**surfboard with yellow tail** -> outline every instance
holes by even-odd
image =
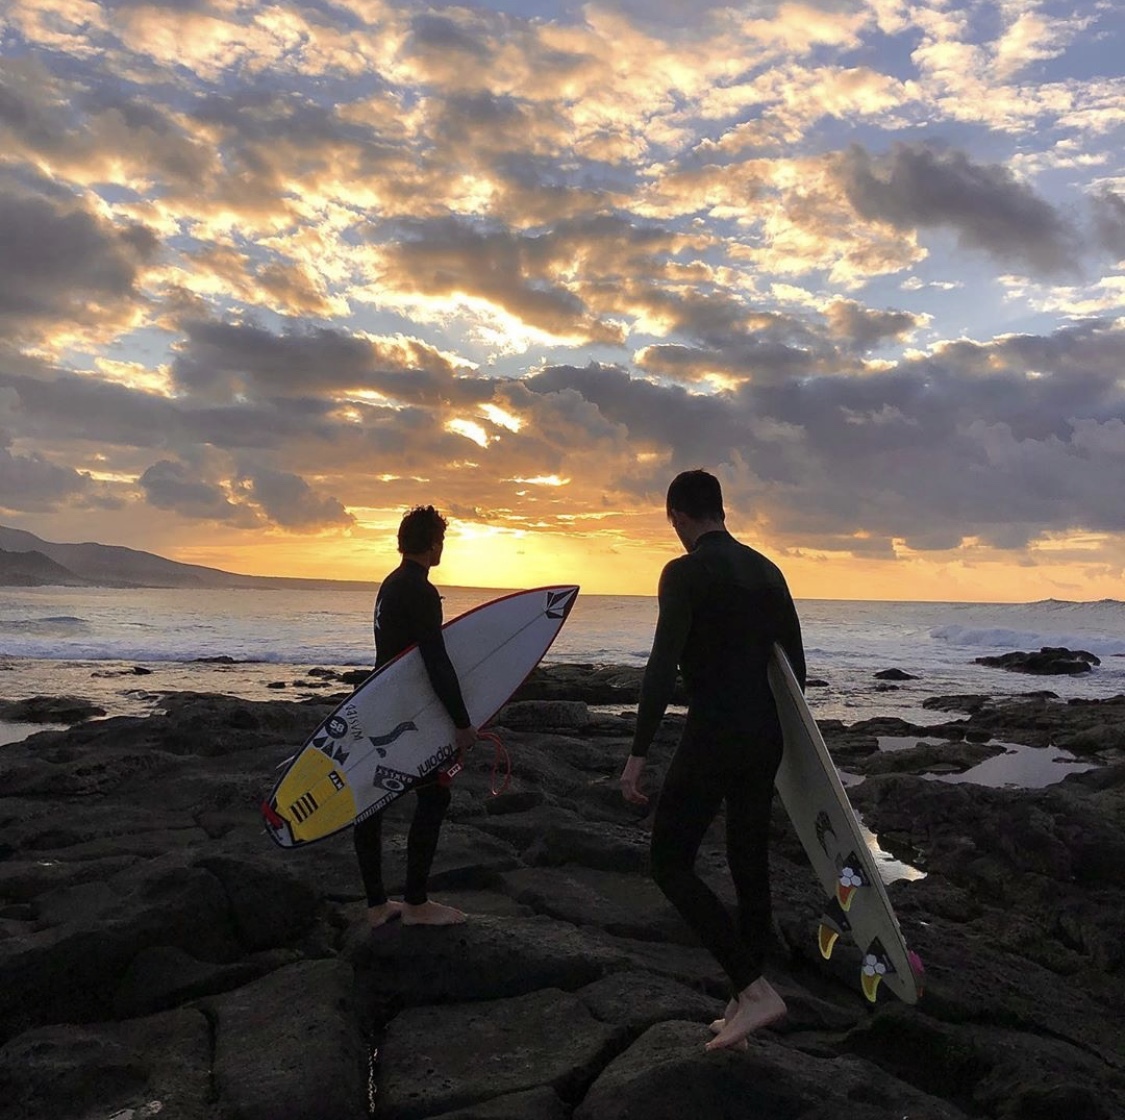
[[[881,984],[909,1005],[917,1002],[922,990],[922,962],[908,949],[873,856],[868,847],[833,762],[784,651],[775,644],[768,672],[784,736],[784,755],[774,783],[820,883],[831,901],[817,931],[821,955],[828,960],[840,936],[850,935],[863,954],[859,981],[866,998],[874,1003]]]
[[[456,765],[453,722],[433,690],[419,650],[414,645],[373,673],[322,722],[288,764],[260,809],[269,835],[282,848],[295,848],[325,838],[381,810],[434,770],[450,770]],[[458,677],[468,714],[474,726],[481,727],[503,706],[549,649],[575,603],[579,587],[569,585],[542,588],[505,595],[456,617],[442,628],[446,648]]]

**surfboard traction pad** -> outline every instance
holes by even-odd
[[[406,772],[379,763],[375,766],[373,783],[383,790],[382,796],[357,813],[357,800],[344,769],[352,751],[361,745],[344,713],[355,696],[354,691],[314,732],[283,775],[272,793],[259,807],[269,835],[280,846],[289,850],[326,838],[381,811],[434,770],[456,773],[461,767],[453,743],[444,744],[425,759],[416,771]],[[564,623],[577,597],[578,587],[571,585],[516,593],[523,596],[541,590],[546,593],[542,615]],[[363,750],[386,758],[388,747],[407,732],[419,730],[413,721],[405,720],[392,729],[376,735],[361,735]],[[488,602],[466,613],[471,614],[493,604]],[[463,615],[449,621],[448,626],[467,616]],[[356,693],[368,684],[370,677],[356,689]]]
[[[866,946],[858,945],[848,914],[857,897],[879,896],[870,900],[886,909],[899,942],[900,957],[904,954],[909,965],[912,983],[895,985],[899,998],[908,1003],[915,1003],[924,993],[924,966],[919,955],[907,946],[880,879],[877,883],[873,877],[878,871],[869,852],[860,853],[851,847],[845,856],[836,841],[836,834],[829,813],[823,809],[817,814],[814,824],[816,839],[820,847],[836,867],[835,892],[819,922],[817,933],[818,947],[822,957],[828,961],[840,937],[847,937],[861,949],[860,986],[868,1002],[876,1002],[880,985],[884,978],[900,976],[890,954],[878,935]],[[842,801],[839,811],[855,815],[841,784]],[[792,671],[781,647],[775,646],[779,661],[792,677]],[[794,698],[788,695],[783,699],[775,696],[775,700],[796,706]]]

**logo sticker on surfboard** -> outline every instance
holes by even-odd
[[[565,620],[577,596],[577,588],[568,588],[562,591],[547,591],[546,614],[548,618],[559,620]]]
[[[411,774],[402,772],[380,764],[375,767],[373,785],[393,793],[399,793],[405,790],[412,782],[416,780],[416,776]]]

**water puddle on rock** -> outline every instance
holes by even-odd
[[[31,735],[41,731],[64,730],[69,725],[63,724],[7,721],[0,721],[0,747],[21,742]]]
[[[950,741],[941,737],[931,737],[912,735],[910,736],[877,736],[877,746],[880,751],[892,752],[909,749],[921,745],[938,745]]]
[[[926,872],[899,859],[880,846],[878,836],[865,825],[860,814],[855,812],[860,831],[873,857],[882,882],[886,885],[899,880],[915,881],[926,877]],[[838,769],[838,774],[846,792],[848,788],[861,784],[864,780],[864,776]],[[913,746],[916,740],[911,736],[908,745]]]
[[[1097,769],[1099,764],[1084,762],[1069,752],[1057,747],[1034,747],[995,740],[991,745],[1002,748],[1004,752],[982,762],[960,774],[922,775],[928,779],[952,783],[968,782],[994,788],[1040,789],[1056,783],[1069,775]]]

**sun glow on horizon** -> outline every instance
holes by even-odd
[[[784,572],[795,599],[860,601],[1027,602],[1051,598],[1080,601],[1122,597],[1119,576],[1092,561],[1077,579],[1070,556],[1029,568],[1010,565],[1000,553],[968,545],[958,550],[957,559],[935,562],[921,554],[882,558],[857,557],[843,553],[790,554],[772,549],[732,525],[734,535],[774,559]],[[577,582],[587,594],[654,596],[662,567],[683,552],[662,516],[650,516],[626,536],[619,529],[572,531],[488,524],[455,519],[451,522],[442,563],[430,573],[437,586],[506,590]],[[400,512],[389,510],[366,518],[347,540],[312,542],[295,537],[273,541],[266,561],[258,544],[168,549],[164,554],[173,559],[250,575],[377,582],[401,562],[394,543]]]

